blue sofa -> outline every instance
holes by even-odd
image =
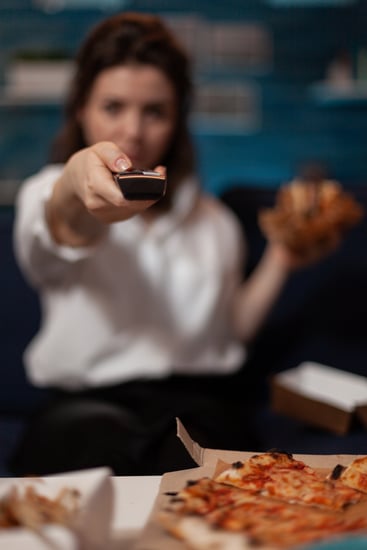
[[[261,441],[262,450],[277,447],[291,452],[312,453],[354,453],[367,454],[367,429],[356,421],[351,430],[346,436],[335,435],[272,412],[270,401],[270,379],[276,373],[296,366],[304,361],[314,361],[367,377],[367,185],[349,186],[348,190],[365,209],[365,217],[346,237],[339,249],[323,261],[292,276],[278,300],[266,324],[251,348],[246,370],[248,379],[252,385],[252,393],[255,397],[254,424]],[[247,235],[250,254],[246,274],[250,273],[258,261],[266,243],[257,223],[259,208],[274,205],[275,195],[274,190],[259,189],[254,187],[234,184],[221,198],[236,214]]]
[[[24,280],[18,268],[13,254],[12,239],[12,231],[14,214],[12,207],[0,207],[0,247],[1,267],[0,272],[1,292],[0,309],[1,349],[0,374],[0,477],[9,474],[6,464],[7,459],[24,425],[24,421],[38,403],[46,397],[46,392],[35,388],[27,381],[23,367],[22,356],[26,344],[34,334],[39,326],[40,312],[37,296]]]
[[[258,433],[262,450],[277,447],[293,452],[330,453],[350,452],[367,454],[367,431],[360,425],[355,425],[347,436],[336,436],[273,413],[269,403],[269,379],[274,373],[296,366],[304,360],[312,360],[363,375],[367,375],[367,187],[359,186],[350,190],[366,209],[366,218],[350,232],[338,251],[322,262],[294,275],[287,284],[268,321],[251,348],[246,375],[254,401],[253,423]],[[0,365],[0,476],[8,475],[7,460],[30,414],[47,396],[47,390],[34,389],[27,380],[23,369],[22,356],[25,346],[39,328],[40,310],[37,295],[24,280],[14,259],[12,244],[12,232],[14,212],[12,207],[1,207],[0,211],[1,291],[1,313],[0,318],[2,351]],[[261,255],[265,242],[257,224],[258,208],[274,204],[275,191],[240,183],[227,190],[221,198],[237,215],[247,235],[250,254],[245,275],[253,269]]]

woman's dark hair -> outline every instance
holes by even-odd
[[[78,121],[77,113],[85,104],[94,82],[101,71],[114,66],[128,64],[148,64],[160,69],[173,84],[176,94],[178,110],[177,128],[170,149],[160,163],[166,165],[170,182],[179,180],[194,169],[194,152],[187,125],[187,118],[192,92],[189,60],[186,54],[161,19],[153,15],[134,13],[122,13],[105,19],[91,30],[76,56],[76,70],[65,105],[65,121],[52,146],[50,158],[51,162],[64,163],[75,152],[86,146],[82,129]]]

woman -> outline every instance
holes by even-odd
[[[239,373],[247,355],[245,345],[255,336],[295,265],[295,259],[278,244],[269,243],[262,259],[248,281],[241,283],[241,270],[245,252],[243,238],[234,217],[217,200],[200,192],[187,122],[191,96],[191,84],[188,59],[164,24],[155,16],[127,13],[108,18],[91,31],[77,57],[76,72],[67,102],[65,123],[53,150],[52,163],[24,183],[18,197],[15,236],[16,253],[24,273],[39,292],[44,314],[40,330],[25,352],[25,364],[32,383],[54,389],[49,406],[35,415],[11,464],[14,473],[44,474],[108,464],[116,474],[160,473],[193,465],[174,433],[174,418],[178,415],[198,442],[214,447],[255,448],[256,442],[247,427],[246,387]],[[165,198],[157,202],[125,200],[112,174],[132,167],[167,172],[168,188]]]

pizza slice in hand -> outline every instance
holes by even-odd
[[[320,257],[336,248],[348,230],[358,223],[363,218],[363,209],[350,193],[344,191],[340,183],[333,180],[311,181],[296,179],[289,183],[281,186],[276,196],[275,205],[271,208],[263,208],[259,213],[259,225],[264,235],[269,241],[281,243],[295,255],[301,257]]]

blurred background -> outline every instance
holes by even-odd
[[[278,186],[311,167],[322,168],[352,192],[367,210],[367,0],[0,0],[0,243],[1,333],[0,390],[0,475],[7,475],[5,462],[29,412],[43,394],[26,381],[22,359],[23,350],[40,325],[40,313],[37,295],[25,282],[16,264],[12,246],[15,195],[22,179],[40,169],[47,161],[51,141],[61,122],[64,92],[73,71],[72,59],[87,31],[102,18],[123,10],[157,13],[166,19],[190,52],[193,59],[196,91],[191,127],[197,146],[199,165],[204,187],[225,200],[239,217],[249,241],[248,267],[255,265],[265,244],[257,223],[257,209],[273,203]],[[338,251],[319,266],[294,276],[288,284],[259,340],[253,346],[249,370],[266,383],[270,372],[278,372],[310,360],[365,375],[367,362],[366,327],[367,295],[366,215],[364,222],[353,230]],[[330,441],[323,432],[311,432],[301,424],[284,424],[265,410],[259,417],[259,430],[267,430],[266,448],[278,447],[303,452],[365,452],[366,430]]]
[[[219,195],[233,185],[273,188],[290,179],[305,165],[319,162],[334,177],[347,185],[364,185],[367,180],[367,0],[361,0],[186,0],[0,0],[0,202],[11,202],[21,180],[40,168],[47,160],[50,142],[61,120],[63,93],[73,69],[71,59],[88,29],[104,16],[123,10],[146,11],[162,15],[176,32],[193,57],[197,92],[191,123],[199,154],[199,164],[205,188]]]

